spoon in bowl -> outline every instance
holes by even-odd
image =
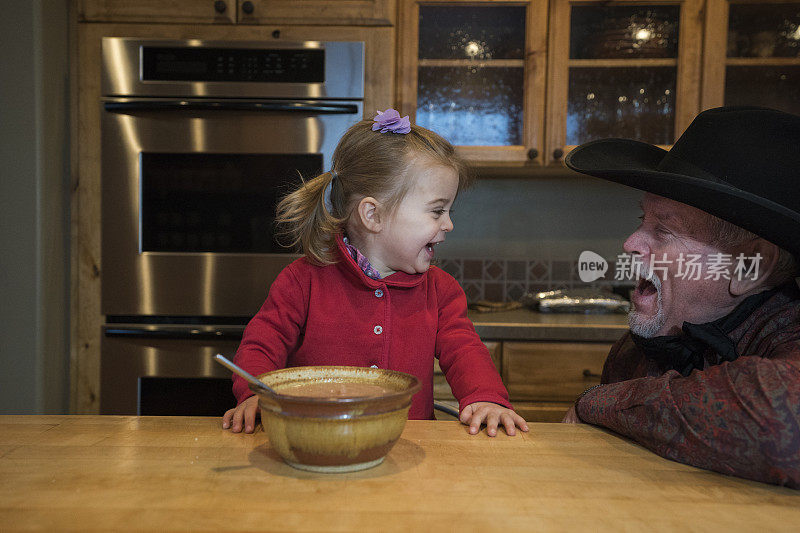
[[[214,357],[215,361],[221,364],[246,380],[253,387],[273,394],[277,394],[273,389],[262,382],[249,373],[220,354],[216,354]]]

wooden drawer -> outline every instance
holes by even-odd
[[[205,24],[245,24],[254,25],[275,24],[320,25],[387,26],[394,25],[397,0],[249,0],[222,0],[223,4],[218,4],[216,0],[78,0],[78,19],[82,22],[200,23]],[[221,13],[216,8],[224,8]]]
[[[356,25],[360,26],[387,25],[393,25],[396,11],[396,4],[394,0],[251,0],[252,12],[246,13],[243,8],[243,2],[239,1],[239,12],[238,23],[243,24],[296,24],[307,25],[311,24],[332,25]]]
[[[434,381],[433,388],[434,400],[453,400],[455,399],[440,367],[438,359],[434,359]],[[484,342],[490,353],[496,368],[500,371],[501,351],[502,344],[497,342]]]
[[[516,412],[525,419],[528,423],[537,423],[541,422],[550,423],[560,423],[574,402],[512,402]]]
[[[529,423],[560,423],[574,402],[513,402],[515,411]],[[445,405],[458,411],[458,402],[453,399],[437,399],[436,404]],[[458,420],[458,418],[436,409],[435,414],[436,420]]]
[[[201,23],[210,24],[215,23],[232,24],[236,22],[237,0],[223,0],[225,4],[225,9],[222,14],[215,10],[215,0],[138,0],[134,1],[126,0],[79,0],[78,5],[78,17],[80,21],[101,22],[134,22],[157,23]]]
[[[526,401],[571,402],[588,387],[599,383],[603,365],[612,345],[608,343],[529,342],[519,343],[508,342],[503,344],[502,375],[512,402]]]

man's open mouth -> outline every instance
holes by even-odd
[[[645,278],[640,278],[635,290],[638,295],[643,296],[649,296],[653,294],[657,293],[657,289],[653,282]]]

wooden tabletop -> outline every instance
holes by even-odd
[[[352,531],[675,531],[796,531],[800,522],[800,492],[716,474],[663,459],[624,439],[587,425],[532,424],[530,433],[511,437],[470,436],[458,422],[409,421],[399,442],[379,467],[350,474],[322,474],[300,471],[285,465],[270,448],[263,430],[249,436],[221,430],[219,418],[190,417],[41,416],[0,416],[0,531],[40,529],[93,531],[149,530]]]

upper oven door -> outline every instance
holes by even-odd
[[[296,257],[274,243],[273,224],[276,202],[303,178],[310,178],[330,168],[331,156],[341,134],[364,115],[361,101],[303,101],[233,99],[105,98],[102,103],[102,312],[107,315],[191,315],[252,316],[264,300],[270,283],[285,266]]]

